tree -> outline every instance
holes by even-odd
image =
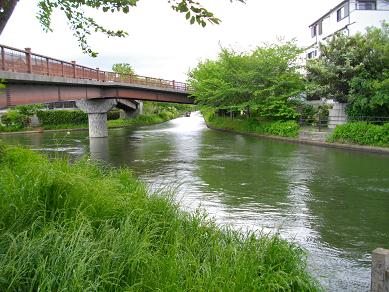
[[[83,51],[95,57],[98,54],[92,50],[88,43],[87,37],[94,32],[102,32],[108,36],[123,37],[128,34],[122,30],[110,30],[98,24],[95,20],[84,13],[84,8],[88,7],[105,12],[122,12],[126,14],[130,11],[130,9],[136,6],[139,0],[39,0],[38,4],[39,10],[37,17],[42,26],[45,31],[52,31],[51,26],[53,11],[58,8],[63,11],[68,21],[70,27],[79,44]],[[215,24],[219,24],[220,20],[211,12],[202,6],[199,2],[192,0],[167,0],[173,10],[180,13],[184,13],[187,20],[192,24],[196,23],[204,27],[208,23]],[[0,0],[0,35],[3,30],[15,7],[19,0]],[[245,0],[230,0],[230,2],[235,1],[244,3]]]
[[[4,125],[10,129],[14,129],[15,130],[23,128],[30,126],[31,121],[31,117],[36,114],[39,109],[43,108],[43,106],[38,104],[39,105],[28,105],[18,106],[14,108],[9,110],[7,113],[2,116],[1,117],[1,121]]]
[[[112,67],[113,72],[120,74],[129,75],[133,75],[135,74],[134,70],[130,64],[126,63],[116,63],[118,64],[114,64]]]
[[[209,60],[201,63],[189,73],[190,83],[194,90],[193,94],[197,103],[204,106],[222,110],[255,112],[260,116],[269,119],[288,119],[295,118],[297,114],[292,105],[291,97],[299,95],[304,89],[303,79],[298,71],[297,58],[301,50],[292,42],[262,46],[249,53],[238,53],[223,48],[216,61]]]
[[[17,4],[18,0],[8,0],[10,1],[4,0],[0,0],[0,34],[4,29],[8,21],[8,20],[12,14]]]
[[[349,103],[347,111],[349,116],[389,116],[389,23],[383,23],[382,28],[370,28],[363,34],[360,33],[350,37],[339,33],[326,43],[320,46],[321,55],[315,60],[310,60],[307,64],[307,79],[309,83],[309,94],[333,99],[342,103]]]

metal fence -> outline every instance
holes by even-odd
[[[22,73],[26,73],[62,77],[72,78],[93,80],[105,82],[117,82],[140,85],[159,88],[170,89],[181,92],[187,92],[191,91],[190,87],[185,83],[172,80],[167,80],[150,77],[135,75],[120,74],[108,71],[103,71],[98,68],[95,69],[76,64],[75,61],[69,62],[33,53],[29,48],[22,50],[10,47],[4,45],[0,45],[0,49],[1,53],[0,58],[1,70]]]
[[[389,123],[389,117],[380,117],[372,116],[374,117],[366,116],[358,116],[354,117],[348,117],[347,120],[349,122],[359,122],[361,121],[376,124],[382,124]]]
[[[318,118],[320,119],[312,118],[307,118],[303,119],[303,118],[299,120],[299,123],[301,127],[313,127],[318,128],[319,132],[322,128],[323,129],[328,127],[328,122],[329,122],[328,118]]]
[[[346,122],[365,122],[373,124],[381,125],[389,122],[389,116],[385,117],[357,116],[355,117],[347,117],[347,119],[340,117],[324,117],[306,118],[302,118],[298,121],[301,127],[313,127],[318,129],[319,131],[324,130],[332,126],[334,127],[339,124]]]

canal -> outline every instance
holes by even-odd
[[[93,140],[90,145],[87,131],[78,131],[4,136],[0,138],[8,144],[25,145],[33,149],[50,153],[63,152],[75,159],[91,152],[92,157],[104,160],[114,166],[129,166],[152,189],[162,189],[175,192],[178,200],[184,210],[192,211],[199,207],[205,209],[218,223],[228,225],[243,231],[254,230],[265,233],[279,233],[283,238],[296,242],[307,250],[309,269],[328,291],[368,291],[370,283],[370,252],[377,247],[389,247],[389,156],[356,152],[305,145],[299,145],[252,137],[209,130],[198,113],[191,116],[179,118],[163,124],[145,127],[113,129],[109,131],[109,138]]]

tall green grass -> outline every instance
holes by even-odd
[[[138,181],[129,169],[111,169],[95,165],[85,160],[71,164],[63,159],[49,160],[45,157],[24,149],[0,146],[0,291],[88,291],[92,290],[109,291],[155,291],[315,291],[320,289],[307,272],[304,252],[296,245],[285,241],[276,236],[266,236],[258,237],[253,234],[243,235],[228,228],[220,229],[202,213],[189,214],[181,212],[170,196],[159,194],[148,194],[143,184]]]

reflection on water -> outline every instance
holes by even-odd
[[[109,149],[108,138],[104,137],[106,138],[90,138],[89,141],[90,146],[89,149],[91,159],[100,161],[100,160],[109,162]]]
[[[265,232],[279,232],[285,238],[299,242],[309,253],[309,268],[329,291],[361,291],[369,289],[370,277],[370,251],[379,246],[388,247],[389,235],[389,156],[369,154],[304,145],[297,145],[214,131],[207,129],[201,116],[194,113],[191,118],[184,117],[159,125],[129,129],[111,129],[107,139],[88,140],[86,132],[58,133],[54,135],[50,133],[8,136],[3,138],[9,143],[27,145],[34,149],[49,152],[63,152],[73,157],[79,157],[89,152],[93,158],[106,161],[115,166],[129,165],[139,177],[153,188],[175,186],[182,208],[191,211],[199,207],[205,208],[217,222],[245,230],[261,230]]]

